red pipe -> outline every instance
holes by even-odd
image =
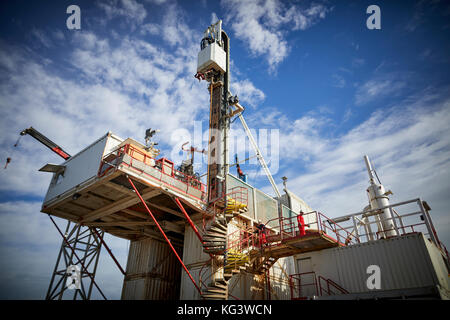
[[[202,238],[198,230],[192,220],[187,213],[178,198],[179,197],[175,197],[174,200],[184,215],[188,221],[191,227],[192,228],[199,239],[202,244],[203,242]]]
[[[96,287],[105,300],[107,300],[107,299],[101,290],[96,283],[94,279],[87,269],[81,261],[81,260],[78,256],[75,251],[69,243],[66,238],[60,230],[59,228],[53,219],[50,215],[48,215],[51,220],[55,226],[62,237],[67,246],[72,250],[72,252],[78,260],[78,261],[84,270],[84,271],[91,279],[93,283]]]
[[[108,252],[118,267],[123,275],[126,275],[126,273],[123,269],[119,263],[116,259],[112,252],[106,244],[105,242],[96,229],[97,228],[93,228],[90,230],[94,230],[94,231],[100,240],[101,242]]]
[[[193,278],[185,265],[168,238],[164,232],[154,216],[137,189],[130,178],[128,178],[128,180],[135,191],[140,200],[155,223],[159,230],[174,253],[191,280],[201,296],[202,293],[201,290],[198,286]]]

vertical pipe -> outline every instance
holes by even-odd
[[[374,182],[373,169],[371,165],[370,161],[367,155],[364,155],[364,158],[367,170],[369,175],[370,181],[371,183]]]
[[[436,238],[436,237],[431,226],[429,217],[426,210],[425,209],[421,200],[419,199],[418,198],[417,202],[419,206],[425,221],[425,224],[426,226],[430,237],[433,242],[439,249],[440,247],[440,245]]]

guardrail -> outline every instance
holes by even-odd
[[[98,175],[100,177],[104,176],[108,172],[122,164],[127,167],[140,172],[144,176],[152,180],[155,180],[171,188],[203,201],[206,201],[206,186],[202,182],[195,178],[177,170],[174,167],[174,163],[166,158],[154,159],[131,144],[127,144],[123,146],[103,157],[99,168]],[[124,155],[130,156],[129,163],[122,161]],[[180,183],[176,186],[169,183],[171,179]],[[193,195],[193,190],[200,192],[200,196]],[[152,168],[151,174],[146,168],[147,168]]]
[[[312,272],[307,272],[295,274],[289,276],[289,280],[291,295],[291,300],[302,300],[310,298],[314,296],[335,295],[348,294],[349,292],[343,288],[331,279],[327,279],[320,275],[317,276],[315,272],[311,271]]]

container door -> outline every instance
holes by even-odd
[[[306,258],[302,259],[297,259],[297,268],[299,275],[297,280],[296,287],[299,288],[298,297],[311,297],[317,294],[317,290],[315,273],[313,271],[312,265],[311,258]]]

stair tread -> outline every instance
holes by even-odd
[[[211,227],[213,227],[221,229],[225,231],[227,230],[227,226],[226,223],[219,223],[215,222],[211,224]]]
[[[226,289],[227,287],[227,285],[219,282],[217,281],[213,282],[212,282],[208,284],[208,287],[216,287]]]
[[[226,290],[227,290],[226,288],[210,287],[208,287],[204,293],[213,293],[226,294]]]
[[[217,233],[226,234],[227,232],[227,230],[223,228],[220,228],[215,226],[211,226],[207,231],[209,233],[215,233],[213,232]]]

